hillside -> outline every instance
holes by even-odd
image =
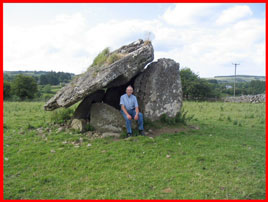
[[[246,75],[237,75],[236,78],[236,82],[249,82],[253,80],[257,80],[264,81],[266,80],[266,77],[264,76],[247,75]],[[225,76],[214,76],[214,78],[204,78],[209,80],[213,79],[217,80],[220,83],[232,83],[234,80],[234,75],[229,75]]]
[[[20,74],[31,76],[39,76],[50,73],[52,71],[4,71],[4,76],[8,75],[9,76],[14,76]],[[73,76],[76,74],[73,73],[67,73],[70,74]],[[64,73],[66,73],[65,71]]]

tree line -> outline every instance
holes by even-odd
[[[187,100],[203,100],[218,99],[227,96],[232,96],[234,91],[233,87],[233,83],[221,83],[214,79],[205,79],[201,78],[196,74],[189,68],[184,68],[180,70],[181,81],[182,83],[183,98]],[[265,85],[265,81],[255,80],[251,80],[250,82],[246,82],[236,83],[236,96],[243,95],[253,95],[265,93],[266,90]]]
[[[34,76],[19,74],[12,76],[4,76],[4,100],[32,100],[38,98],[43,98],[43,100],[46,100],[53,96],[56,92],[52,92],[52,85],[59,86],[57,90],[63,86],[66,83],[70,82],[74,74],[59,72],[49,72],[45,74],[41,74],[39,78],[37,78]],[[184,68],[180,70],[181,81],[182,83],[183,98],[186,100],[203,100],[218,99],[225,96],[233,96],[233,83],[220,83],[215,79],[206,79],[200,78],[198,74],[196,74],[189,68]],[[249,82],[237,83],[236,86],[236,96],[249,94],[253,95],[258,94],[265,93],[265,81],[253,80]]]
[[[14,100],[31,100],[35,98],[40,98],[44,93],[53,94],[51,91],[51,86],[54,85],[62,86],[69,82],[70,82],[74,75],[75,74],[60,72],[56,72],[52,71],[50,72],[44,73],[38,76],[34,75],[36,74],[29,75],[29,72],[25,72],[25,74],[19,72],[19,74],[11,74],[13,73],[5,74],[4,72],[4,99],[7,100],[7,99]],[[46,95],[46,99],[50,96]]]

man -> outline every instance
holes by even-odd
[[[134,120],[138,120],[138,124],[139,134],[144,136],[143,117],[142,113],[139,112],[138,104],[136,96],[133,95],[133,90],[132,86],[128,86],[126,89],[126,94],[122,95],[120,98],[120,102],[121,108],[120,112],[121,112],[123,116],[126,121],[127,133],[128,137],[132,136],[131,120],[134,119]]]

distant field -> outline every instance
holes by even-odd
[[[184,110],[195,117],[187,124],[190,126],[178,126],[181,130],[174,134],[163,134],[159,136],[147,137],[140,136],[127,139],[120,139],[115,141],[111,138],[91,140],[84,134],[67,131],[57,132],[58,128],[50,124],[50,116],[52,112],[43,111],[44,102],[4,102],[4,199],[265,199],[265,104],[232,103],[184,102]],[[77,148],[69,142],[79,141],[80,137],[84,139],[81,146]],[[41,134],[36,130],[41,127],[46,131]]]

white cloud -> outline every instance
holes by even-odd
[[[216,27],[216,21],[214,17],[219,14],[215,11],[222,7],[217,4],[176,4],[175,8],[167,10],[162,17],[152,20],[143,20],[139,19],[125,20],[112,20],[92,26],[88,26],[88,20],[83,14],[79,13],[71,15],[60,15],[48,23],[33,27],[27,28],[20,26],[11,26],[4,22],[4,70],[48,70],[71,72],[78,74],[84,72],[92,62],[94,57],[105,47],[109,47],[113,50],[140,38],[144,38],[146,33],[152,32],[153,37],[152,39],[155,51],[155,60],[162,57],[171,58],[180,63],[182,67],[189,67],[202,76],[206,77],[210,76],[232,74],[233,70],[232,62],[236,62],[240,63],[239,72],[243,74],[250,74],[265,75],[265,23],[264,19],[258,19],[251,17],[237,19],[227,26],[218,24]],[[203,17],[210,19],[206,21],[199,20]],[[185,19],[182,21],[177,19]]]
[[[242,18],[250,16],[253,14],[249,6],[245,5],[244,5],[235,6],[222,11],[221,15],[218,18],[216,22],[219,25],[221,25],[234,22]]]
[[[209,4],[203,3],[179,3],[175,5],[175,8],[168,8],[166,12],[163,15],[163,19],[168,23],[172,25],[181,26],[187,26],[196,24],[197,21],[200,21],[200,18],[211,15],[212,11],[212,9],[220,5],[220,4],[213,3]]]

